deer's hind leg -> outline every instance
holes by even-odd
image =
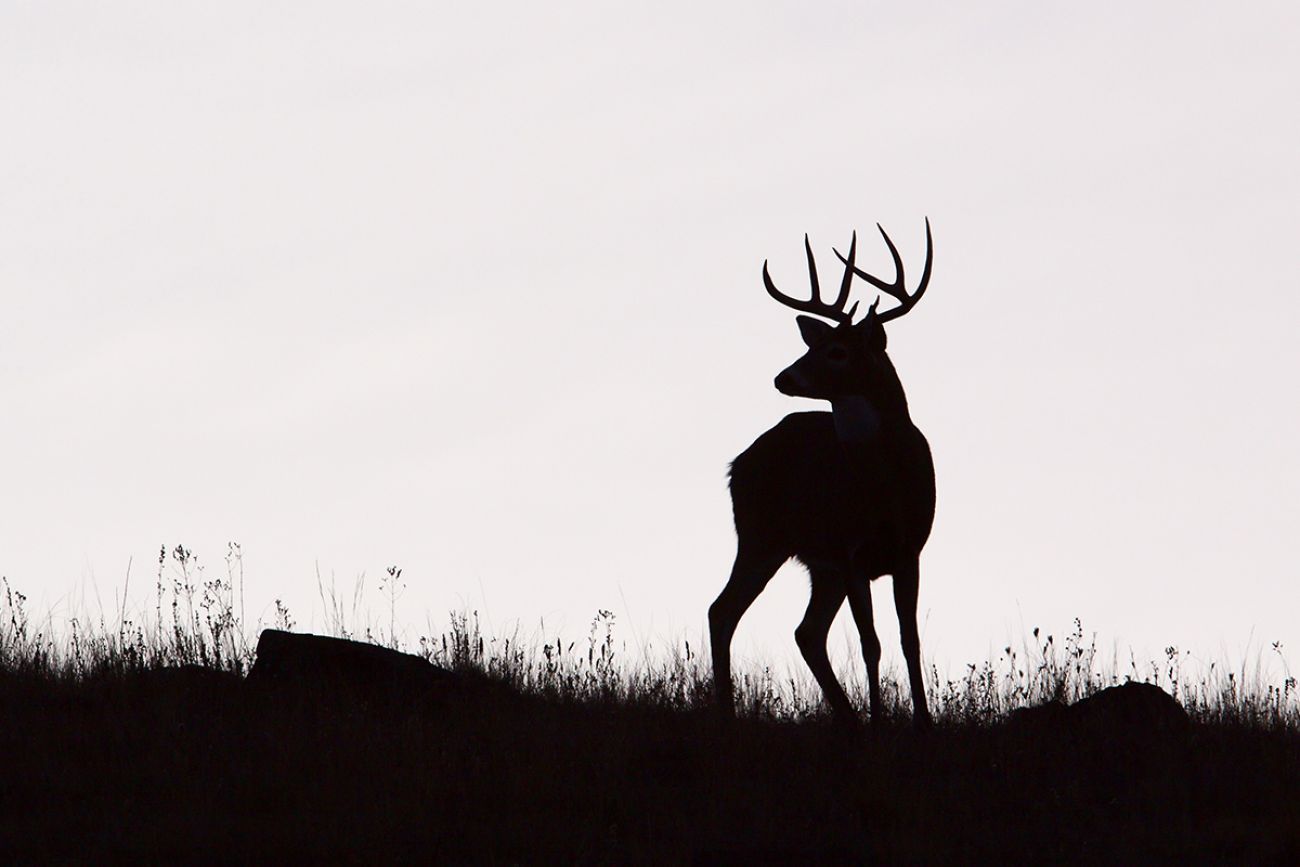
[[[734,716],[735,708],[731,673],[730,648],[735,629],[743,615],[787,558],[785,554],[756,549],[741,542],[728,583],[711,606],[708,613],[715,693],[719,707],[726,716]]]
[[[867,677],[869,702],[868,711],[872,720],[878,719],[882,711],[879,681],[879,663],[881,656],[881,646],[874,627],[873,609],[870,582],[870,578],[866,576],[855,576],[849,581],[847,592],[850,605],[859,633]]]
[[[823,567],[810,567],[811,595],[804,617],[795,632],[796,641],[803,656],[836,716],[846,720],[854,718],[853,708],[835,675],[827,653],[827,639],[830,628],[844,600],[846,592],[846,575]]]

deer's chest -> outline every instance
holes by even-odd
[[[832,416],[836,437],[846,449],[853,450],[869,447],[879,439],[882,432],[882,417],[874,403],[865,397],[854,396],[835,400],[832,404]]]

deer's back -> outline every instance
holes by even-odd
[[[934,509],[934,473],[928,443],[910,421],[887,429],[874,441],[849,448],[838,439],[830,412],[793,413],[762,435],[731,464],[731,489],[736,527],[741,543],[781,549],[783,556],[795,556],[807,563],[825,563],[844,568],[852,555],[857,569],[878,575],[892,573],[895,563],[919,553],[929,535]]]

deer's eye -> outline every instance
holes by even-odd
[[[836,363],[844,363],[848,358],[848,354],[847,350],[840,346],[832,346],[827,351],[826,356],[829,361]]]

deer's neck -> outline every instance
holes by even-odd
[[[878,438],[883,426],[883,418],[877,406],[866,396],[848,396],[837,398],[831,401],[834,426],[838,439],[845,444],[867,444]]]

